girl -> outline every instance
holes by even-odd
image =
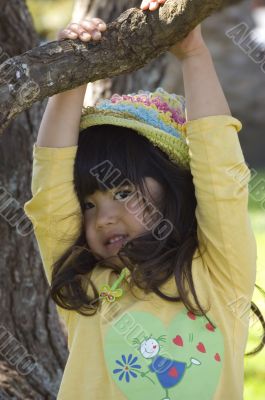
[[[26,214],[32,221],[53,299],[67,326],[69,354],[58,396],[61,400],[110,399],[217,399],[242,399],[244,354],[248,333],[248,314],[254,289],[256,268],[256,245],[247,210],[250,172],[245,162],[237,135],[241,128],[241,122],[232,116],[215,71],[210,53],[197,26],[187,37],[170,49],[182,64],[185,92],[185,97],[170,94],[159,88],[153,93],[146,91],[120,96],[116,95],[82,111],[86,85],[54,96],[49,100],[33,151],[32,198],[24,206]],[[59,34],[59,39],[99,40],[107,27],[101,19],[93,18],[70,26]],[[142,2],[142,10],[155,10],[164,1]]]

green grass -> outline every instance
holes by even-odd
[[[265,183],[265,171],[258,170],[256,176],[252,176],[249,187],[250,191],[249,202],[249,208],[251,221],[257,243],[257,276],[256,283],[265,290],[265,190],[262,185]],[[245,357],[245,377],[244,400],[263,400],[265,397],[265,348],[257,356]],[[248,352],[259,344],[262,331],[258,321],[250,331],[247,348]],[[265,299],[256,288],[254,292],[253,300],[260,310],[265,318]]]

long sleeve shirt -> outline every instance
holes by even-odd
[[[67,328],[69,356],[65,368],[58,395],[59,400],[113,399],[117,400],[166,399],[204,400],[208,399],[221,400],[228,399],[239,400],[243,399],[244,357],[248,334],[250,304],[255,284],[257,251],[255,238],[248,213],[248,185],[250,178],[250,171],[245,162],[237,134],[242,126],[240,121],[233,117],[220,115],[207,117],[185,122],[185,133],[191,157],[190,164],[197,202],[196,213],[198,237],[202,258],[196,249],[192,263],[192,275],[197,295],[213,325],[203,316],[195,315],[187,310],[181,302],[169,302],[152,293],[144,294],[141,289],[136,287],[133,295],[129,290],[125,279],[122,285],[124,295],[113,303],[103,302],[101,310],[93,316],[83,316],[73,310],[67,310],[55,305]],[[39,147],[33,144],[32,198],[24,204],[24,210],[32,222],[47,279],[50,284],[52,265],[75,240],[81,226],[80,208],[73,187],[73,168],[77,147],[55,148]],[[109,268],[95,265],[91,277],[98,290],[105,284],[111,286],[119,276]],[[160,287],[161,291],[170,296],[178,296],[174,275]]]

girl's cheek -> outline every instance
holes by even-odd
[[[126,211],[133,215],[137,216],[142,214],[145,207],[145,206],[144,202],[142,198],[138,196],[138,198],[135,193],[133,196],[128,199],[129,200],[125,202],[125,207]]]
[[[84,226],[85,230],[88,230],[91,225],[93,222],[93,217],[91,213],[85,212],[84,215],[83,219],[84,221]]]
[[[90,232],[91,228],[90,227],[90,221],[88,221],[88,218],[86,214],[84,217],[83,224],[83,226],[87,242],[91,241],[90,240],[91,235]]]

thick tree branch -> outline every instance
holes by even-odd
[[[59,42],[55,41],[35,48],[19,56],[14,57],[4,62],[0,67],[0,132],[2,132],[16,115],[28,108],[35,102],[58,93],[78,86],[85,83],[138,70],[165,51],[177,41],[183,38],[198,24],[214,12],[228,5],[239,3],[241,0],[185,0],[169,0],[156,12],[143,11],[136,8],[132,8],[121,14],[114,22],[110,23],[100,42],[84,43],[78,40],[64,40]]]

